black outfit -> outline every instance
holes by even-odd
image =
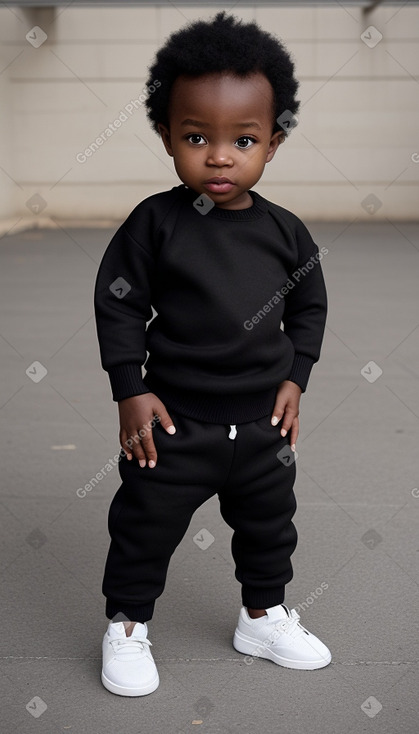
[[[168,191],[150,196],[137,205],[113,237],[100,264],[95,289],[95,311],[102,366],[108,371],[114,401],[152,391],[164,402],[178,432],[170,436],[159,424],[152,430],[159,458],[155,468],[140,468],[136,460],[128,461],[122,451],[119,467],[122,483],[109,509],[110,546],[103,585],[108,618],[121,611],[131,620],[147,621],[153,613],[155,599],[162,593],[170,557],[185,533],[194,510],[217,491],[221,513],[234,532],[232,543],[237,579],[241,582],[244,605],[260,609],[283,602],[285,585],[293,577],[290,559],[298,536],[291,520],[297,506],[294,494],[295,464],[278,459],[290,439],[280,437],[281,422],[275,428],[269,424],[280,382],[291,379],[305,391],[313,364],[319,359],[327,312],[327,297],[317,246],[299,217],[250,190],[253,206],[240,210],[227,210],[214,206],[204,214],[198,209],[204,198],[182,184]],[[238,435],[231,441],[233,426]],[[143,379],[141,365],[148,371]]]

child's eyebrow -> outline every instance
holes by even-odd
[[[181,122],[181,126],[192,125],[200,127],[209,127],[212,125],[209,123],[203,122],[187,118]],[[252,127],[256,128],[260,130],[262,129],[260,125],[253,121],[248,122],[241,122],[236,124],[236,127],[240,127],[245,128]]]

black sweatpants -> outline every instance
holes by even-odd
[[[158,422],[152,430],[158,456],[156,468],[141,468],[135,458],[129,461],[122,450],[118,467],[122,482],[109,507],[108,527],[111,541],[105,567],[102,590],[106,600],[106,615],[110,620],[120,611],[130,620],[144,622],[152,618],[156,598],[163,593],[170,558],[185,534],[195,510],[217,492],[221,515],[234,532],[231,546],[236,578],[241,585],[242,604],[252,608],[263,609],[283,603],[285,594],[285,585],[294,577],[290,558],[297,544],[297,532],[292,520],[297,505],[293,489],[296,473],[294,454],[289,447],[289,433],[285,438],[280,435],[282,421],[275,427],[270,424],[271,414],[257,420],[232,426],[198,421],[169,410],[177,431],[171,436]]]

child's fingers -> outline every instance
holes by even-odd
[[[159,407],[158,414],[160,418],[160,422],[163,428],[170,434],[174,434],[176,431],[173,421],[170,416],[162,402]]]
[[[283,418],[282,425],[280,432],[281,436],[285,437],[292,426],[294,418],[292,413],[288,410],[286,410]]]
[[[151,436],[151,430],[147,432],[143,429],[133,429],[130,433],[130,438],[126,442],[129,446],[131,450],[131,454],[137,459],[141,468],[145,467],[146,463],[146,451],[143,444],[145,437],[148,432]]]
[[[141,396],[136,396],[119,404],[120,416],[120,441],[129,461],[134,457],[142,468],[148,463],[149,468],[155,468],[157,461],[157,453],[153,437],[153,430],[158,420],[166,431],[171,434],[176,432],[175,426],[163,403],[152,392]]]
[[[134,457],[138,460],[141,467],[145,467],[146,463],[145,455],[141,443],[140,436],[137,430],[134,429],[130,431],[121,428],[120,435],[120,439],[121,445],[127,456],[127,459],[131,461]]]
[[[131,449],[131,454],[138,460],[141,467],[144,467],[146,463],[143,448],[142,448],[140,436],[138,430],[134,429],[130,433],[130,437],[127,441]]]
[[[298,416],[296,416],[293,421],[291,428],[290,435],[290,442],[291,448],[294,452],[295,450],[295,446],[299,433],[299,420]]]
[[[138,449],[138,455],[140,466],[144,466],[147,461],[148,465],[151,469],[155,467],[157,460],[157,453],[153,439],[152,430],[150,430],[146,432],[146,435],[141,436],[141,443]],[[136,454],[137,457],[137,451]]]
[[[154,418],[153,421],[149,421],[148,430],[144,433],[147,435],[142,435],[141,443],[150,468],[155,468],[157,461],[157,453],[153,438],[153,432],[151,427],[154,423]],[[154,407],[154,417],[158,416],[162,427],[170,434],[175,434],[176,429],[171,418],[164,405],[160,400]],[[140,460],[140,465],[144,466],[144,464]]]
[[[284,406],[277,402],[275,405],[274,410],[271,417],[271,421],[272,425],[276,425],[279,423],[283,416],[284,410]]]
[[[140,467],[143,468],[146,466],[146,457],[143,449],[141,443],[138,445],[138,449],[136,453],[136,458],[138,459]]]
[[[126,454],[128,460],[132,460],[132,456],[131,449],[132,444],[133,443],[128,440],[127,432],[123,429],[121,429],[119,434],[120,444],[122,448]]]

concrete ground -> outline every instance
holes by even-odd
[[[300,611],[302,623],[331,647],[333,663],[318,671],[287,670],[261,658],[248,665],[231,644],[240,606],[240,592],[230,551],[231,529],[222,521],[215,496],[198,510],[172,559],[166,586],[148,630],[161,681],[157,692],[142,698],[119,697],[107,691],[100,682],[102,638],[107,626],[101,582],[109,541],[107,519],[109,504],[121,481],[115,467],[83,498],[76,494],[119,450],[117,405],[112,401],[107,374],[101,369],[93,313],[93,285],[100,259],[117,225],[112,229],[60,228],[5,235],[0,242],[2,380],[0,398],[2,470],[1,556],[2,606],[1,665],[2,733],[162,734],[304,733],[349,734],[365,732],[416,734],[419,729],[418,684],[418,595],[419,445],[418,336],[419,228],[416,222],[361,223],[355,219],[352,223],[306,223],[318,245],[329,249],[322,262],[329,294],[329,314],[321,360],[315,367],[301,405],[296,484],[298,545],[293,557],[294,577],[286,591],[285,602]],[[205,551],[193,539],[204,528],[215,539]]]

